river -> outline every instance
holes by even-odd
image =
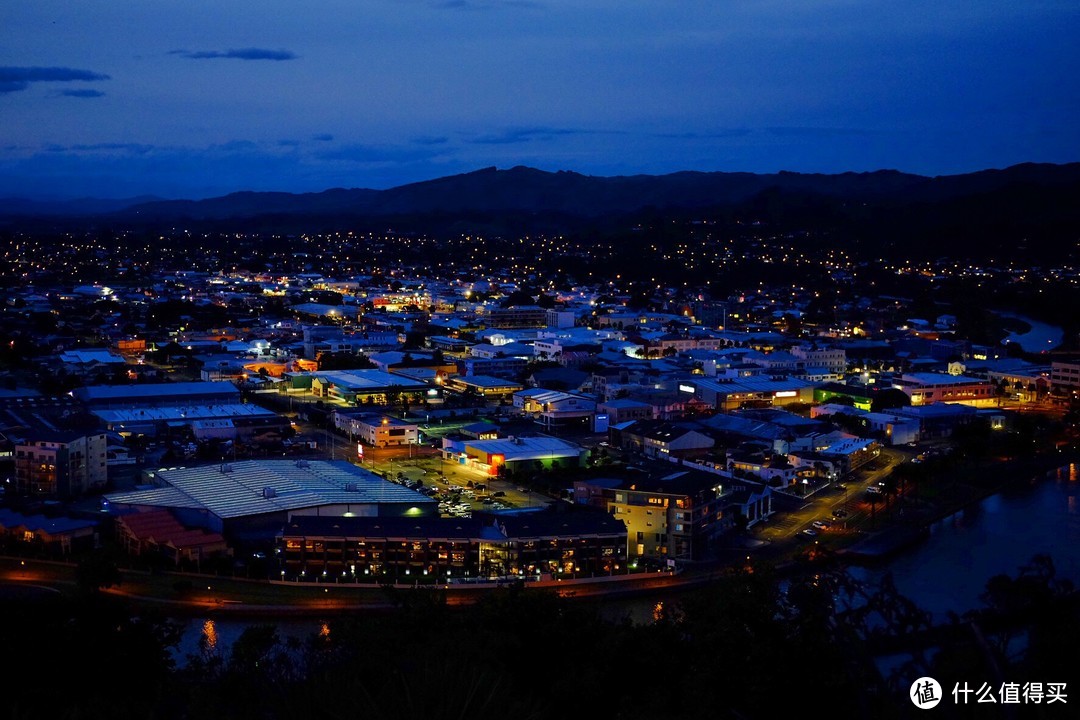
[[[998,574],[1013,575],[1036,554],[1051,555],[1058,575],[1080,586],[1080,465],[1073,464],[1054,471],[1041,480],[1019,484],[932,525],[927,539],[892,559],[887,565],[879,568],[852,568],[852,574],[858,579],[877,581],[890,571],[898,591],[932,614],[935,621],[945,620],[949,611],[960,613],[980,606],[979,598],[989,578]]]
[[[1019,484],[931,525],[928,538],[891,559],[887,564],[879,567],[852,567],[851,574],[858,579],[875,583],[890,571],[898,591],[932,614],[935,622],[947,620],[949,611],[960,613],[980,606],[979,596],[990,577],[999,574],[1013,575],[1036,554],[1051,555],[1058,575],[1080,585],[1080,464],[1075,463],[1050,472],[1043,478]],[[187,655],[200,653],[200,640],[209,633],[220,651],[226,652],[245,629],[261,622],[244,619],[198,619],[186,620],[182,639],[173,656],[183,665]],[[625,619],[638,623],[650,622],[657,603],[677,605],[679,592],[665,592],[655,596],[598,600],[602,617],[613,622]],[[319,631],[322,622],[313,618],[265,620],[277,626],[281,637],[306,638]]]
[[[1024,351],[1037,353],[1051,350],[1060,345],[1064,337],[1064,332],[1062,328],[1037,321],[1025,316],[1008,313],[997,313],[1000,317],[1017,319],[1031,326],[1029,330],[1021,334],[1010,333],[1001,343],[1013,342],[1021,346]]]

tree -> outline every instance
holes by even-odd
[[[871,403],[871,412],[881,412],[888,409],[911,406],[911,399],[907,394],[900,390],[893,388],[888,388],[876,393]]]
[[[111,554],[104,550],[96,550],[81,559],[76,567],[76,581],[79,587],[92,594],[96,594],[102,589],[106,589],[121,584],[122,576]]]

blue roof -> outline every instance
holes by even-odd
[[[93,528],[98,525],[98,521],[94,520],[63,517],[49,517],[42,515],[32,515],[26,516],[6,508],[0,508],[0,527],[7,529],[22,527],[34,532],[42,531],[51,534],[70,532],[88,528]]]

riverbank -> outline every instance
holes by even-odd
[[[98,590],[102,595],[125,601],[136,607],[160,609],[179,616],[225,615],[238,617],[319,616],[339,612],[390,610],[419,596],[437,595],[448,606],[474,605],[490,593],[515,587],[527,592],[538,590],[553,592],[563,598],[625,597],[699,584],[707,580],[703,577],[683,577],[683,573],[667,571],[593,577],[572,577],[537,581],[509,580],[464,584],[364,584],[331,582],[303,583],[246,579],[189,573],[156,573],[122,569],[120,584]],[[0,597],[11,594],[24,595],[28,589],[73,598],[87,591],[78,587],[75,564],[14,557],[0,557]]]
[[[932,504],[927,503],[915,508],[905,507],[906,515],[887,527],[870,535],[849,547],[839,550],[838,554],[847,561],[876,563],[886,561],[898,553],[926,539],[931,525],[952,516],[1012,487],[1039,482],[1046,475],[1054,470],[1080,461],[1080,450],[1072,449],[1008,462],[978,465],[963,469],[949,486],[940,488]]]

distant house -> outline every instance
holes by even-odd
[[[596,401],[590,398],[559,391],[535,388],[516,392],[513,396],[513,405],[524,414],[549,429],[561,426],[572,425],[588,426],[596,410]]]
[[[64,555],[77,551],[95,548],[98,540],[98,520],[63,517],[50,517],[36,514],[25,515],[6,508],[0,508],[0,536],[5,537],[14,544]]]
[[[116,517],[115,522],[117,540],[127,553],[134,556],[159,555],[177,565],[184,561],[197,565],[203,561],[213,557],[232,554],[224,538],[218,533],[199,528],[187,528],[167,509],[130,512]]]
[[[652,456],[670,455],[677,457],[685,457],[712,448],[715,444],[714,439],[689,426],[665,421],[642,420],[613,431],[613,436],[618,435],[618,442],[622,448]]]

